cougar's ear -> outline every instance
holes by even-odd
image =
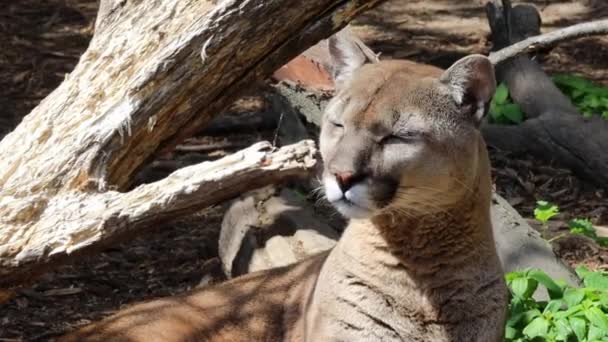
[[[329,38],[328,44],[332,67],[332,76],[338,90],[352,77],[355,70],[367,63],[374,63],[378,61],[377,55],[360,40],[351,33],[349,28],[346,27]]]
[[[496,89],[496,83],[493,65],[487,57],[480,55],[471,55],[461,59],[455,63],[441,75],[440,81],[447,86],[454,100],[462,109],[464,114],[470,115],[475,124],[478,126],[488,110],[490,102]]]

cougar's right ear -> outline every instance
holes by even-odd
[[[471,55],[461,59],[453,64],[449,69],[444,72],[440,79],[440,81],[449,87],[451,94],[455,101],[471,118],[475,125],[479,126],[483,118],[487,113],[489,108],[489,104],[494,94],[496,87],[496,83],[493,65],[487,57],[480,55]]]
[[[329,38],[328,46],[332,65],[332,75],[337,89],[340,89],[352,76],[355,70],[367,63],[374,63],[378,61],[378,56],[360,40],[351,33],[349,28],[346,27]]]

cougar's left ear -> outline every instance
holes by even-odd
[[[447,85],[455,102],[462,108],[464,114],[469,115],[475,124],[479,125],[489,108],[489,103],[493,96],[496,89],[496,83],[494,69],[492,64],[488,58],[482,55],[471,55],[461,59],[455,63],[447,70],[443,74],[440,79],[443,84]]]
[[[349,27],[346,27],[329,38],[328,45],[331,58],[332,68],[332,75],[336,84],[336,88],[339,89],[352,78],[353,73],[359,68],[365,64],[378,62],[378,56],[350,31]]]

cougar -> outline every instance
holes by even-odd
[[[336,341],[502,341],[507,303],[507,292],[492,233],[490,215],[491,189],[490,166],[485,144],[478,129],[495,89],[494,71],[491,62],[482,55],[470,55],[458,61],[446,71],[401,60],[378,60],[374,54],[345,30],[328,39],[337,93],[326,107],[320,134],[320,151],[324,162],[322,179],[327,200],[350,221],[337,245],[331,250],[290,266],[249,274],[210,288],[136,305],[65,337],[60,341],[304,341],[313,342]]]

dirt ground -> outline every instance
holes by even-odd
[[[221,205],[159,227],[153,227],[147,234],[47,274],[34,285],[20,290],[14,299],[0,306],[0,341],[46,341],[68,329],[105,316],[129,303],[182,292],[195,286],[203,279],[221,280],[217,256],[218,231],[224,210]],[[96,8],[96,0],[19,0],[0,7],[0,138],[10,131],[35,105],[54,89],[76,64],[92,35]],[[445,67],[468,53],[487,53],[489,46],[487,39],[488,30],[481,1],[416,0],[406,1],[393,0],[357,20],[356,32],[376,50],[394,58],[408,58]],[[492,149],[493,172],[496,188],[518,211],[532,222],[534,204],[539,198],[559,204],[561,212],[551,225],[551,236],[562,232],[568,220],[577,217],[591,218],[596,225],[608,225],[608,193],[578,179],[569,171],[549,162],[539,161],[525,155],[513,155]],[[550,72],[577,73],[608,86],[608,37],[584,39],[565,44],[552,50],[547,57],[545,67]],[[273,130],[238,136],[198,136],[192,142],[198,144],[204,143],[215,147],[203,152],[176,151],[172,159],[157,160],[145,180],[158,179],[180,165],[217,158],[261,139],[272,139]],[[544,30],[608,16],[608,4],[605,0],[567,1],[533,0],[542,11]],[[570,265],[585,264],[595,268],[608,268],[608,252],[584,240],[565,237],[555,243],[556,250]]]

